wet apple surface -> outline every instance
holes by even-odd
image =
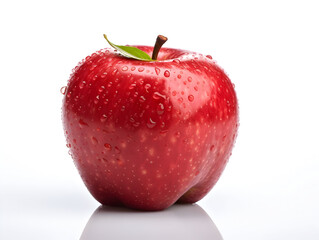
[[[86,58],[74,69],[65,92],[62,110],[67,145],[82,178],[89,191],[101,203],[107,205],[123,205],[133,208],[147,210],[159,210],[167,208],[176,202],[193,203],[204,197],[217,182],[229,158],[237,134],[238,124],[238,105],[234,88],[229,78],[211,57],[183,50],[162,48],[156,61],[140,61],[121,56],[116,50],[107,48],[99,51]],[[147,53],[152,53],[153,47],[136,46]]]

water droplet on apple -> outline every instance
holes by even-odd
[[[117,74],[118,73],[118,69],[114,69],[112,73],[113,76]]]
[[[105,143],[104,146],[105,147],[107,151],[111,151],[112,150],[112,146],[108,143]]]
[[[233,88],[235,88],[235,84],[233,82],[232,84]]]
[[[158,76],[160,73],[160,69],[157,67],[155,67],[155,71]]]
[[[146,100],[144,96],[140,96],[139,101],[142,103],[146,101],[144,100]]]
[[[194,96],[193,95],[189,95],[188,98],[189,101],[192,102],[194,101]]]
[[[101,118],[100,119],[100,120],[102,123],[106,121],[107,119],[107,115],[105,114],[103,114]]]
[[[151,85],[147,83],[146,85],[145,83],[145,89],[147,93],[148,91],[151,87]]]
[[[104,86],[100,86],[98,90],[101,94],[105,89],[105,87]]]
[[[159,103],[158,107],[157,105],[157,111],[158,115],[162,115],[164,112],[164,105],[162,103]]]
[[[211,55],[207,55],[205,56],[209,59],[212,59],[212,56]]]
[[[166,77],[170,77],[170,72],[167,70],[165,70],[164,75]]]
[[[172,92],[172,96],[176,96],[177,92],[175,90],[173,91]]]
[[[140,124],[140,122],[135,122],[132,124],[134,127],[138,127]]]
[[[180,60],[178,59],[174,59],[173,62],[179,64],[180,64]]]
[[[192,77],[188,77],[188,82],[192,82]]]
[[[129,87],[130,90],[135,88],[136,86],[135,82],[134,84],[133,82]]]
[[[165,135],[167,135],[165,134],[169,131],[166,129],[165,130],[161,130],[160,133],[160,134]]]
[[[139,67],[138,70],[138,72],[143,72],[144,71],[144,67]]]
[[[119,154],[122,152],[120,150],[117,146],[114,148],[116,153]]]
[[[82,89],[83,89],[86,83],[87,82],[83,81],[81,83],[80,81],[79,88]]]
[[[98,140],[93,136],[91,139],[92,144],[95,145],[98,143]]]
[[[91,71],[95,69],[94,68],[98,67],[96,66],[98,65],[92,65],[89,70]]]
[[[155,98],[156,100],[161,98],[166,99],[166,96],[158,92],[154,92],[153,96],[154,100]]]
[[[94,100],[94,104],[98,104],[99,100],[99,96],[98,94]]]
[[[132,66],[131,71],[133,71],[137,68],[135,67],[133,67]]]
[[[194,86],[194,90],[197,91],[198,91],[198,86]]]
[[[103,72],[105,73],[102,73],[100,77],[103,78],[105,78],[107,74],[107,72]]]
[[[178,79],[181,79],[182,76],[179,74],[177,76]]]
[[[154,121],[150,118],[149,117],[149,121],[147,123],[147,127],[151,129],[155,127],[156,126],[156,122]]]
[[[178,97],[178,102],[181,103],[183,102],[183,98],[181,96],[179,99]]]
[[[122,71],[127,71],[128,69],[128,67],[127,66],[123,66],[122,69]]]
[[[79,123],[80,128],[83,128],[85,126],[90,126],[88,124],[81,119],[80,118]]]
[[[60,93],[64,95],[65,95],[67,88],[68,87],[64,86],[62,88],[61,86]]]

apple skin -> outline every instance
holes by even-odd
[[[126,58],[113,49],[103,49],[87,57],[73,70],[66,89],[62,109],[62,117],[68,148],[77,168],[86,186],[95,199],[104,205],[123,205],[130,208],[145,210],[163,210],[176,202],[193,203],[203,198],[217,182],[231,154],[238,128],[238,103],[233,84],[223,70],[213,61],[211,57],[188,51],[168,48],[162,48],[156,61],[147,62]],[[151,55],[153,47],[143,46],[134,46]]]

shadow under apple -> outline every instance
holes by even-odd
[[[176,204],[165,210],[154,212],[146,212],[114,207],[101,206],[97,208],[89,220],[81,236],[80,240],[120,239],[137,239],[141,240],[146,239],[172,239],[176,240],[181,239],[185,240],[190,239],[198,239],[203,240],[207,239],[214,240],[222,240],[222,237],[217,228],[206,212],[201,207],[196,204],[190,205]]]

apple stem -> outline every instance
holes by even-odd
[[[158,35],[158,36],[155,43],[153,50],[152,56],[152,60],[157,60],[158,54],[162,46],[168,39],[168,38],[162,35]]]

